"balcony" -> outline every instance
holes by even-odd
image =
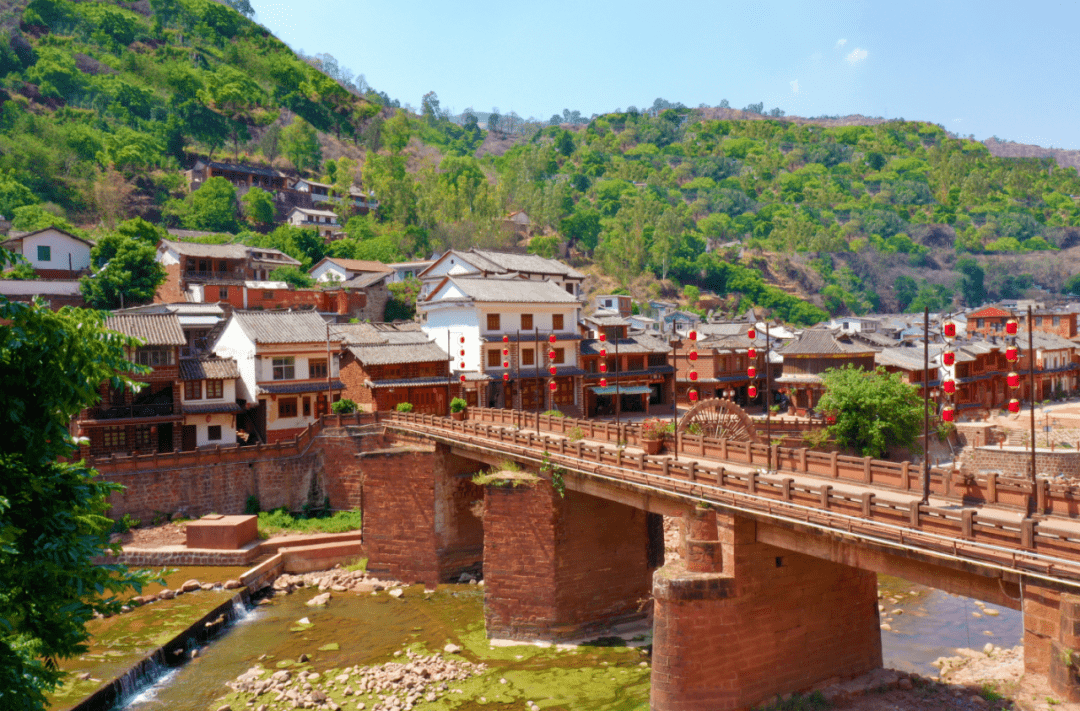
[[[195,270],[187,270],[183,272],[185,280],[200,281],[226,280],[239,281],[246,280],[245,269],[233,269],[231,270],[203,271]]]
[[[90,419],[101,420],[166,417],[174,415],[172,402],[164,402],[162,403],[153,403],[126,405],[117,405],[95,408],[89,411]]]

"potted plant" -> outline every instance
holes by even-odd
[[[454,420],[463,421],[465,417],[465,413],[467,406],[467,401],[461,398],[454,397],[451,401],[450,406],[451,416]]]
[[[642,422],[640,436],[642,444],[646,454],[653,455],[659,454],[662,450],[664,444],[663,437],[670,425],[655,419]]]

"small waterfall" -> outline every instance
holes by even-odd
[[[71,711],[110,711],[135,707],[154,698],[158,689],[168,685],[177,672],[176,668],[191,658],[191,653],[233,626],[253,620],[257,617],[257,608],[249,604],[249,592],[243,588],[239,594],[216,608],[130,669],[74,707]]]

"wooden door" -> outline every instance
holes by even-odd
[[[195,425],[184,425],[182,429],[182,450],[187,451],[195,450],[197,447],[197,430]]]

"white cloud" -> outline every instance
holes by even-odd
[[[797,79],[790,82],[791,89],[793,94],[798,94],[800,89],[799,85],[799,81]]]
[[[842,39],[837,40],[836,45],[835,45],[837,49],[843,48],[847,43],[847,39],[842,38]]]
[[[861,48],[856,48],[844,58],[846,61],[852,64],[858,64],[867,58],[868,52]]]

